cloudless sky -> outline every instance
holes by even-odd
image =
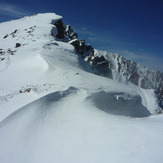
[[[134,60],[147,66],[157,70],[163,71],[163,0],[93,0],[84,0],[80,1],[76,0],[48,0],[44,1],[32,0],[25,1],[15,0],[2,0],[0,3],[0,22],[16,19],[22,17],[26,15],[30,15],[38,13],[55,12],[55,13],[63,16],[63,22],[66,24],[71,24],[72,26],[78,34],[79,38],[83,38],[95,48],[112,52],[116,52],[128,59]]]

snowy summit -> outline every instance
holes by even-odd
[[[95,49],[90,45],[85,43],[85,40],[79,40],[77,34],[70,25],[64,25],[62,21],[62,17],[52,13],[39,14],[17,20],[6,22],[0,24],[0,127],[0,162],[3,163],[98,163],[145,163],[162,162],[163,140],[163,115],[157,113],[162,113],[163,77],[163,73],[151,70],[135,62],[126,59],[116,54],[105,52]]]

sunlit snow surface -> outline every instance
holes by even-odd
[[[51,34],[51,30],[57,33],[57,29],[50,23],[62,18],[54,14],[41,14],[34,16],[25,18],[0,24],[0,47],[1,51],[5,52],[0,58],[4,58],[0,63],[0,163],[98,163],[123,163],[145,163],[162,162],[163,140],[163,115],[152,115],[158,107],[157,102],[153,90],[144,90],[131,84],[122,84],[104,77],[98,76],[93,74],[88,66],[79,56],[75,54],[73,46],[55,39]],[[11,51],[15,51],[13,55],[8,51],[9,47]],[[22,45],[16,48],[16,43],[20,43]],[[16,30],[15,34],[11,34]]]

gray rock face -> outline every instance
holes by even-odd
[[[105,58],[104,56],[96,56],[94,57],[93,57],[91,61],[92,61],[92,66],[96,67],[100,72],[104,74],[107,73],[108,69],[108,62]]]
[[[114,66],[112,69],[116,70],[126,81],[131,81],[129,82],[133,83],[138,86],[145,89],[153,89],[162,96],[163,96],[163,73],[160,73],[162,72],[152,70],[142,65],[132,61],[128,60],[123,57],[122,57],[117,54],[108,54],[110,60],[114,60]],[[118,70],[115,69],[116,65],[118,68]]]

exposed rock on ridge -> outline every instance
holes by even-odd
[[[68,43],[73,45],[74,46],[77,53],[81,55],[84,60],[85,58],[87,62],[88,61],[92,69],[94,69],[95,73],[101,75],[108,76],[112,76],[108,74],[110,74],[110,70],[108,68],[108,63],[107,59],[103,56],[97,55],[95,52],[94,48],[89,44],[86,45],[84,39],[80,39],[79,41],[77,33],[72,29],[70,25],[64,25],[61,19],[54,24],[57,27],[58,33],[56,36],[57,38],[62,39],[62,41],[68,42]]]

